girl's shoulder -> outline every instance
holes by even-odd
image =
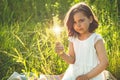
[[[101,34],[99,34],[95,33],[95,39],[103,39]]]
[[[104,43],[104,40],[102,36],[102,35],[95,33],[94,42],[95,43],[99,40],[103,40]]]
[[[69,39],[68,40],[71,42],[75,41],[76,39],[76,37],[71,36],[67,38]]]

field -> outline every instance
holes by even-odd
[[[5,80],[15,71],[21,73],[25,73],[27,76],[31,72],[35,73],[38,77],[41,73],[46,74],[58,74],[63,73],[66,69],[68,65],[55,53],[54,49],[55,45],[54,45],[56,41],[60,41],[64,44],[66,53],[68,50],[68,38],[67,34],[66,29],[63,25],[63,21],[65,14],[70,6],[80,1],[78,0],[73,0],[75,1],[70,0],[66,1],[67,2],[60,0],[53,2],[55,1],[46,1],[46,2],[41,0],[41,2],[32,0],[30,0],[31,4],[30,2],[26,0],[25,3],[24,1],[18,2],[20,1],[15,1],[13,5],[14,0],[8,1],[10,0],[3,0],[1,5],[0,6],[4,7],[5,8],[0,8],[1,11],[2,9],[2,13],[0,13],[0,18],[1,16],[0,23],[0,78],[1,80]],[[107,54],[109,61],[109,67],[106,69],[108,70],[118,79],[120,79],[120,40],[120,36],[119,38],[120,32],[120,18],[119,20],[120,14],[120,8],[118,5],[117,0],[113,1],[109,0],[105,0],[104,5],[102,2],[104,0],[101,0],[101,2],[93,0],[94,2],[95,3],[90,2],[93,1],[91,0],[86,0],[86,3],[93,6],[91,6],[93,10],[96,14],[98,18],[99,22],[99,27],[96,32],[102,35],[104,39],[105,43],[105,47],[107,52]],[[54,28],[56,24],[60,26],[61,30],[62,30],[60,34],[55,33],[53,29]],[[45,5],[45,2],[47,7],[44,7],[40,8],[40,10],[44,10],[39,16],[39,6],[44,5]],[[23,6],[26,6],[25,9],[21,8],[22,4],[23,2]],[[103,5],[105,6],[99,6],[98,3]],[[53,8],[53,12],[49,11]],[[17,11],[18,8],[21,12]],[[19,5],[15,6],[15,3]],[[24,11],[28,8],[26,12]],[[51,6],[49,3],[51,3],[52,7]],[[113,3],[112,5],[109,3]],[[31,12],[31,8],[33,9]],[[17,16],[20,15],[19,17]]]

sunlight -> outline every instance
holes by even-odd
[[[53,30],[56,36],[60,35],[61,31],[61,27],[58,25],[57,25],[53,27]]]

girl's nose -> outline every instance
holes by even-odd
[[[77,23],[77,27],[80,27],[82,25],[79,23]]]

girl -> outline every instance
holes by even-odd
[[[57,54],[68,63],[69,63],[69,67],[68,68],[64,74],[62,80],[104,80],[103,71],[108,65],[108,61],[107,59],[106,52],[103,41],[102,37],[94,32],[95,30],[98,26],[98,22],[95,16],[91,10],[89,6],[84,3],[79,3],[75,5],[68,11],[68,12],[65,18],[65,25],[66,25],[68,30],[68,34],[69,38],[68,37],[69,43],[69,55],[65,54],[63,45],[59,42],[56,43],[56,45],[55,49]]]

